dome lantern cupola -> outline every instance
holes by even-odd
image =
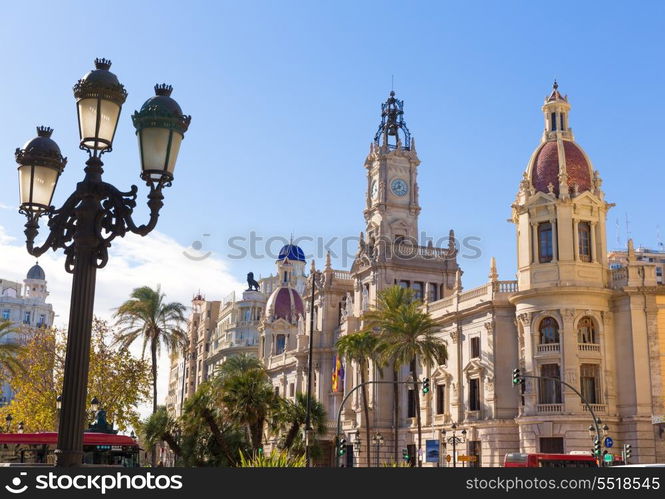
[[[555,79],[550,95],[545,98],[542,109],[544,114],[545,124],[545,130],[543,136],[543,141],[554,141],[559,137],[570,140],[574,140],[572,130],[569,125],[568,114],[571,107],[568,101],[567,95],[563,96],[558,89],[559,85]]]

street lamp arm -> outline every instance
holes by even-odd
[[[163,187],[170,185],[170,181],[146,182],[150,187],[147,204],[150,210],[150,217],[148,223],[137,226],[132,216],[135,207],[138,189],[134,184],[129,191],[123,192],[110,184],[87,176],[59,209],[52,208],[42,213],[22,211],[27,217],[25,229],[27,251],[33,256],[38,257],[50,249],[56,250],[62,247],[66,256],[65,267],[68,273],[73,273],[76,263],[74,247],[76,239],[92,250],[95,268],[103,268],[108,260],[108,250],[113,239],[126,236],[127,231],[143,236],[151,232],[156,226],[163,203]],[[49,218],[48,222],[49,234],[45,242],[40,246],[35,246],[34,241],[39,231],[39,217],[46,214]],[[89,161],[100,161],[96,157]]]
[[[74,216],[74,210],[80,199],[75,191],[67,200],[59,210],[52,207],[47,211],[39,213],[21,209],[19,211],[27,217],[24,233],[26,237],[26,247],[29,254],[36,257],[40,256],[50,249],[67,248],[68,244],[72,242],[74,233],[76,229],[76,220]],[[39,232],[39,218],[44,215],[48,215],[48,222],[49,234],[45,242],[40,246],[35,246],[35,240]]]
[[[108,194],[107,198],[102,202],[103,212],[99,225],[99,235],[104,241],[109,243],[117,236],[123,237],[129,231],[144,237],[156,227],[159,216],[159,212],[163,206],[163,200],[162,187],[172,184],[160,182],[156,184],[148,181],[150,188],[147,204],[150,210],[149,223],[137,226],[132,217],[133,210],[136,206],[136,201],[138,189],[136,185],[132,185],[130,191],[122,192],[110,184],[105,184]],[[109,236],[101,235],[101,229]]]

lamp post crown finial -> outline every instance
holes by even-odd
[[[50,138],[53,131],[53,129],[47,126],[36,126],[37,134],[40,137],[45,137]]]
[[[109,70],[111,66],[111,60],[104,58],[96,58],[94,62],[95,64],[95,68],[98,70]]]
[[[161,83],[163,84],[157,84],[154,86],[155,94],[158,95],[165,96],[169,97],[171,95],[173,88],[172,86],[165,83]]]

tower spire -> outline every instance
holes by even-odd
[[[396,98],[394,90],[391,90],[388,98],[382,105],[381,122],[374,138],[374,143],[380,146],[384,146],[393,149],[400,148],[409,150],[411,146],[411,140],[410,133],[403,118],[403,101]]]

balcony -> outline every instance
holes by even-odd
[[[554,404],[537,404],[537,412],[541,414],[555,414],[562,413],[563,409],[563,403],[556,403]]]
[[[466,410],[465,413],[465,420],[468,421],[479,421],[481,418],[481,411],[479,410]]]
[[[595,415],[596,414],[603,414],[607,412],[607,406],[608,405],[604,404],[591,403],[589,404]],[[586,404],[582,404],[585,411],[587,410]]]
[[[598,344],[586,343],[578,343],[578,350],[582,352],[591,352],[600,353],[600,345]]]
[[[558,343],[544,343],[546,344],[541,344],[537,345],[537,354],[541,354],[558,353],[560,352],[560,344]]]

